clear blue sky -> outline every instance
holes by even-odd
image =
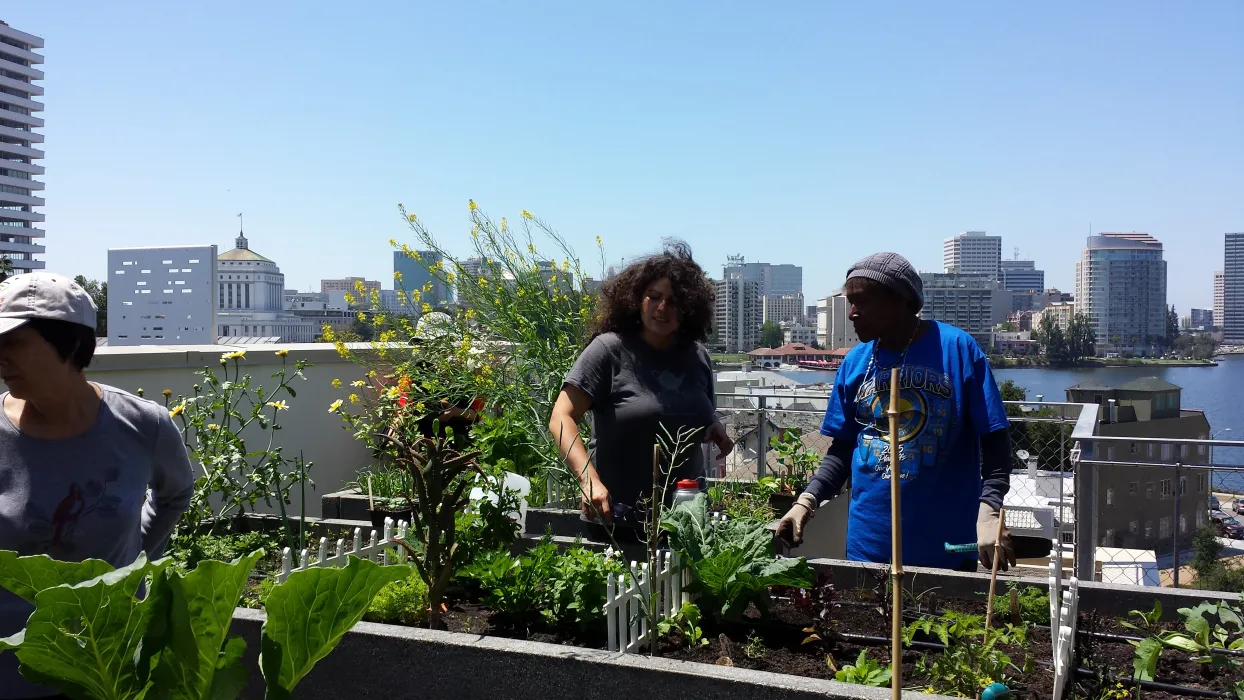
[[[836,289],[850,261],[880,249],[896,249],[924,270],[940,267],[942,238],[973,229],[1002,235],[1006,258],[1015,247],[1047,271],[1047,284],[1070,290],[1074,263],[1088,231],[1145,230],[1164,241],[1170,271],[1169,298],[1180,310],[1211,305],[1212,272],[1222,265],[1222,233],[1244,229],[1244,5],[1237,0],[1006,3],[504,2],[31,2],[5,2],[0,19],[46,39],[47,260],[51,269],[103,278],[107,247],[208,243],[231,247],[241,210],[254,248],[279,262],[291,288],[318,287],[319,278],[359,274],[391,284],[390,237],[404,238],[397,202],[417,212],[443,240],[466,252],[469,197],[496,217],[530,209],[564,233],[589,260],[594,237],[603,236],[611,260],[656,249],[663,235],[683,237],[715,276],[727,255],[804,265],[805,292],[811,299]]]

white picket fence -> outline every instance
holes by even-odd
[[[1071,665],[1074,655],[1078,610],[1078,595],[1079,579],[1073,576],[1069,579],[1066,592],[1062,588],[1062,553],[1055,546],[1050,556],[1049,594],[1050,602],[1050,627],[1053,638],[1053,658],[1055,675],[1052,700],[1060,700],[1073,672]]]
[[[683,568],[680,557],[675,552],[661,551],[658,555],[657,573],[653,576],[649,575],[649,564],[631,561],[629,577],[609,574],[604,612],[607,623],[607,647],[610,652],[637,653],[654,638],[649,625],[649,617],[645,612],[652,595],[652,586],[656,586],[656,608],[659,612],[658,621],[676,616],[685,602],[691,602],[693,598],[684,590],[691,582],[691,572]],[[715,525],[728,519],[715,512],[710,520]]]
[[[277,578],[277,583],[284,583],[291,573],[315,567],[342,567],[347,564],[349,556],[370,560],[386,565],[406,560],[405,551],[390,542],[391,538],[406,539],[408,524],[403,521],[395,524],[393,520],[387,518],[381,536],[373,529],[365,546],[362,528],[356,528],[350,548],[346,549],[347,541],[343,538],[337,540],[332,555],[329,554],[329,538],[321,537],[317,551],[313,551],[309,548],[301,550],[295,567],[293,550],[287,546],[283,551],[281,571]]]
[[[657,554],[658,563],[657,570],[653,576],[647,563],[630,562],[630,576],[608,575],[605,613],[607,620],[608,650],[612,652],[635,653],[654,638],[649,623],[649,615],[645,613],[650,602],[654,602],[660,619],[674,617],[689,598],[684,589],[689,582],[690,572],[684,569],[677,554],[669,551],[662,551]],[[655,593],[655,601],[651,597]]]

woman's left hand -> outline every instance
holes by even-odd
[[[734,442],[730,439],[724,426],[720,421],[714,421],[705,432],[704,443],[714,443],[717,447],[719,451],[719,458],[724,458],[732,452],[734,447]]]

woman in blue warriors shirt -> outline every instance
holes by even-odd
[[[891,555],[890,456],[886,410],[889,403],[891,368],[899,367],[900,397],[899,450],[904,564],[974,571],[977,558],[945,552],[945,543],[977,542],[980,563],[990,568],[998,531],[999,511],[1009,487],[1010,447],[1007,416],[986,356],[970,334],[944,323],[919,319],[924,289],[919,275],[905,258],[895,253],[877,253],[852,265],[843,288],[850,306],[850,317],[861,343],[848,354],[838,370],[821,432],[834,441],[810,485],[780,522],[777,534],[794,543],[801,543],[803,528],[822,501],[835,497],[850,480],[851,491],[846,550],[848,560],[888,563]],[[1001,570],[1015,562],[1010,533],[1003,529]]]

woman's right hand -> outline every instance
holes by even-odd
[[[612,502],[609,492],[595,473],[594,469],[589,466],[585,471],[580,481],[581,492],[580,496],[581,508],[585,517],[594,522],[598,521],[608,524],[613,524]]]

